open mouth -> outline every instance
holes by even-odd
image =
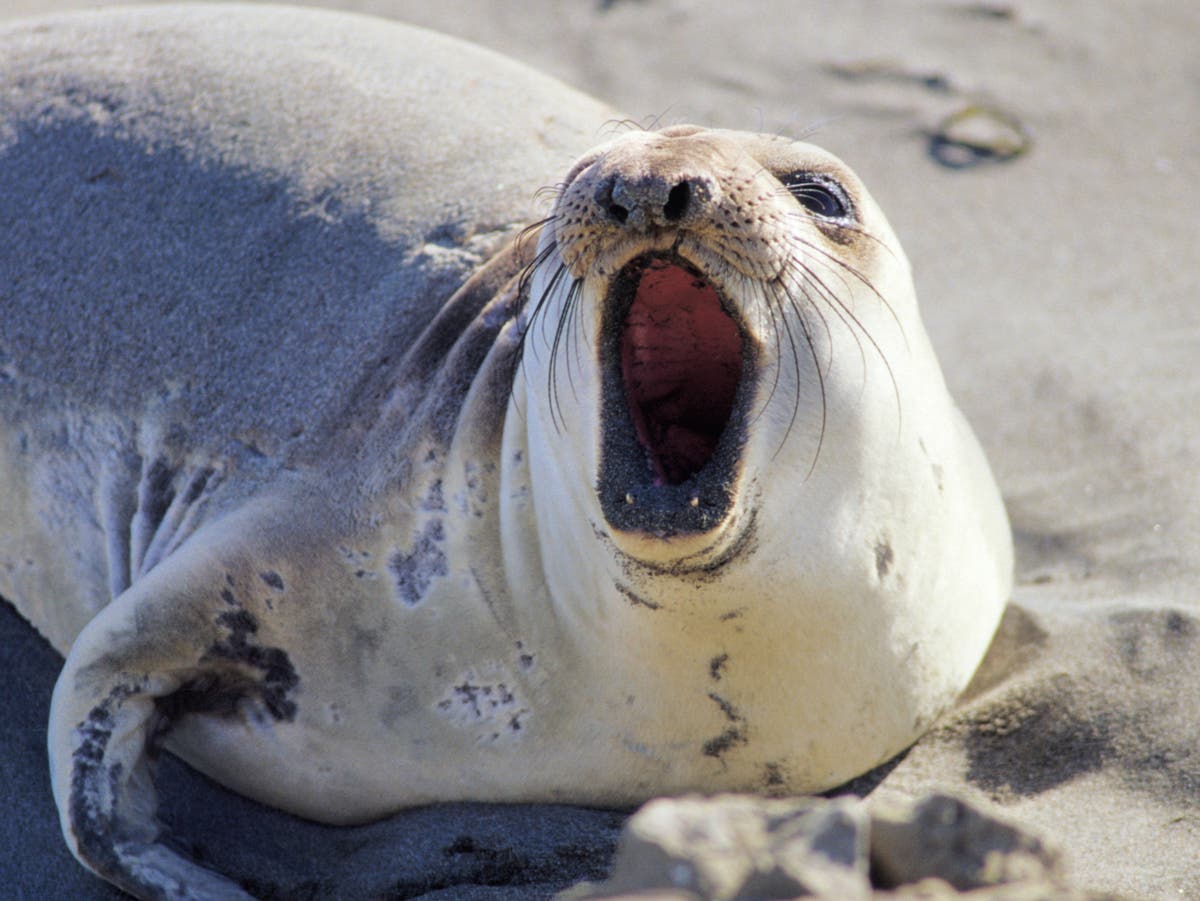
[[[708,464],[730,417],[742,369],[741,339],[736,323],[723,309],[716,291],[699,273],[678,264],[654,258],[636,261],[628,277],[636,280],[633,300],[622,326],[620,356],[626,402],[640,444],[645,449],[658,484],[680,485]]]
[[[728,508],[744,424],[739,403],[752,359],[742,330],[715,286],[695,267],[675,256],[647,255],[630,262],[614,280],[609,293],[606,333],[606,409],[602,461],[601,495],[612,495],[604,505],[609,522],[617,527],[659,532],[700,531],[713,527]]]

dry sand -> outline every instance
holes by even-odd
[[[1076,884],[1141,897],[1200,897],[1200,312],[1200,5],[1172,0],[1120,3],[1068,0],[966,2],[765,0],[745,3],[645,0],[426,3],[350,0],[320,4],[420,23],[493,46],[599,96],[642,123],[680,121],[812,135],[856,168],[888,214],[913,263],[924,316],[952,389],[989,453],[1009,507],[1018,546],[1016,602],[969,699],[886,777],[879,791],[913,792],[932,785],[959,790],[1049,834],[1063,848]],[[9,617],[5,621],[6,721],[18,724],[0,764],[4,785],[23,789],[5,825],[0,860],[17,897],[72,894],[85,884],[39,824],[54,813],[39,798],[37,709],[15,695],[44,703],[55,660]],[[975,104],[1013,116],[1033,140],[1029,152],[1010,160],[951,169],[933,158],[930,137],[948,117]],[[612,818],[557,823],[582,847],[611,841]],[[0,14],[14,15],[96,5],[52,0],[0,0]],[[514,846],[542,841],[552,862],[554,844],[515,820],[495,827]]]

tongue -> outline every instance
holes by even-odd
[[[622,372],[630,414],[640,442],[646,451],[658,484],[679,484],[691,478],[709,461],[730,416],[741,372],[741,340],[736,324],[723,310],[715,290],[702,277],[674,264],[659,260],[650,263],[642,272],[633,303],[625,321],[621,340]]]

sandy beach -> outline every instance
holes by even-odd
[[[707,0],[534,0],[530,2],[348,0],[315,5],[401,20],[459,36],[511,55],[609,103],[641,125],[689,123],[803,136],[841,156],[859,173],[886,213],[912,261],[923,316],[952,393],[985,447],[1008,507],[1017,545],[1016,592],[996,643],[964,699],[883,780],[877,791],[915,794],[929,788],[949,789],[1039,831],[1062,849],[1072,885],[1134,898],[1200,898],[1200,333],[1200,89],[1200,6],[1164,0],[1129,4],[1041,0],[967,2],[766,0],[737,4]],[[580,878],[603,876],[621,819],[616,813],[555,808],[463,808],[414,812],[374,826],[342,831],[306,824],[233,798],[171,764],[166,779],[181,799],[163,815],[235,872],[254,873],[279,896],[374,897],[382,886],[404,886],[396,897],[489,898],[544,896]],[[0,783],[10,802],[0,830],[0,871],[10,898],[118,897],[75,864],[61,842],[44,764],[45,711],[60,660],[6,604],[0,612],[0,661],[8,677],[0,750]],[[56,0],[0,0],[0,20],[98,5]]]

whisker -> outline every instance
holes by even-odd
[[[531,315],[527,335],[532,333],[535,319],[539,322],[542,344],[545,346],[549,344],[546,331],[546,321],[547,317],[543,312],[548,304],[550,298],[558,288],[564,278],[568,277],[566,267],[560,264],[551,276],[538,301],[536,306]]]
[[[876,299],[883,305],[895,323],[907,348],[907,338],[902,324],[893,307],[868,277],[857,268],[812,242],[801,239],[804,246],[845,271],[875,295]],[[851,229],[858,235],[873,241],[879,246],[892,253],[891,248],[881,239],[859,226],[846,224],[838,227]],[[787,214],[811,220],[814,216],[802,210]]]
[[[801,261],[795,254],[788,259],[803,276],[804,283],[814,288],[827,307],[837,316],[851,333],[855,335],[861,355],[864,353],[859,334],[869,343],[886,369],[891,383],[898,415],[902,424],[902,411],[898,384],[891,364],[879,343],[849,306],[824,281],[813,269]],[[865,356],[859,359],[865,371]],[[796,283],[794,274],[791,279]],[[873,293],[877,293],[872,286]]]
[[[564,321],[569,312],[569,306],[560,311],[555,325],[554,336],[550,346],[550,353],[547,370],[547,378],[548,398],[552,420],[557,431],[561,427],[560,418],[555,411],[558,403],[556,373],[559,347],[565,325]],[[539,309],[557,290],[567,272],[565,266],[560,265],[553,275],[539,304]],[[545,332],[547,318],[543,316],[541,325],[543,343],[547,343]],[[572,296],[569,289],[568,299]],[[561,412],[560,404],[557,412]]]
[[[806,475],[811,475],[825,435],[827,412],[824,378],[809,328],[795,299],[780,280],[766,287],[766,293],[778,307],[778,314],[788,339],[796,388],[794,392],[792,412],[785,432],[775,450],[773,458],[779,454],[791,433],[799,414],[800,399],[799,389],[802,379],[798,347],[791,321],[793,313],[804,339],[817,374],[821,397],[821,419],[817,451]],[[782,367],[782,354],[777,352],[776,382]],[[790,310],[784,308],[783,298],[786,298]]]
[[[550,200],[552,204],[557,202],[569,185],[569,183],[565,181],[552,185],[545,185],[539,188],[534,192],[533,197],[535,201]]]
[[[782,358],[782,347],[780,331],[778,324],[778,319],[786,316],[776,296],[775,301],[779,308],[766,318],[769,319],[775,343],[775,357],[776,361]],[[772,384],[767,396],[763,401],[760,410],[751,418],[750,425],[754,424],[765,413],[774,398],[779,385],[781,374],[781,369],[777,362],[774,369]]]
[[[652,121],[650,126],[645,125],[633,119],[626,117],[626,118],[606,120],[600,128],[600,132],[606,132],[615,133],[619,131],[630,132],[632,131],[643,132],[653,131],[658,119],[656,118]]]
[[[516,351],[514,376],[520,371],[524,364],[526,343],[529,339],[530,327],[537,316],[545,299],[545,294],[532,305],[532,310],[526,310],[529,306],[530,288],[534,275],[557,250],[556,242],[551,240],[520,273],[517,280],[517,300],[514,310],[514,318],[517,322],[520,333],[520,339]],[[527,233],[532,233],[534,228],[552,221],[554,217],[549,217],[540,223],[536,223],[524,230],[517,240],[525,239]]]
[[[522,298],[527,298],[529,285],[536,270],[542,266],[546,260],[558,251],[557,240],[550,240],[534,257],[534,258],[521,272],[518,282],[518,292]],[[522,242],[527,241],[543,227],[554,222],[557,217],[551,215],[522,229],[516,239],[518,248]]]
[[[811,302],[810,289],[829,307],[855,337],[860,355],[860,365],[865,370],[866,364],[865,355],[861,341],[851,325],[851,320],[862,328],[837,295],[813,269],[795,256],[789,259],[791,265],[786,274]],[[828,332],[828,323],[824,322],[829,340],[830,351],[827,362],[832,366],[832,334]],[[843,278],[843,287],[848,287]],[[826,375],[830,374],[827,368]]]
[[[816,373],[821,401],[821,414],[817,445],[805,479],[812,475],[822,450],[827,427],[828,406],[825,384],[825,377],[822,373],[811,332],[795,298],[788,294],[789,303],[796,315],[797,321],[814,364],[814,369]],[[793,339],[793,358],[797,381],[797,387],[792,416],[784,436],[774,456],[778,455],[779,451],[787,439],[798,414],[800,371],[798,355]],[[785,326],[791,336],[791,326],[785,316]]]
[[[811,279],[806,269],[793,258],[789,258],[789,264],[793,264],[799,271],[799,278],[790,265],[780,276],[780,281],[787,281],[791,288],[808,302],[812,312],[819,320],[827,341],[827,349],[825,369],[823,375],[828,377],[833,361],[833,338],[829,322],[821,308],[812,298],[810,291],[829,291],[818,279]],[[795,302],[794,294],[790,290],[786,293]],[[819,360],[814,356],[814,364],[820,369]]]
[[[580,300],[584,283],[582,279],[574,279],[568,291],[565,303],[570,311],[569,316],[569,324],[568,341],[574,341],[576,350],[575,357],[576,363],[582,372],[583,364],[579,353],[580,343],[580,332],[585,323],[580,314],[582,307]],[[573,396],[577,401],[578,397],[571,373],[570,361],[568,358],[568,381],[571,387]]]

